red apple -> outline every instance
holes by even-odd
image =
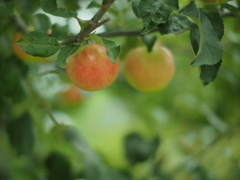
[[[95,91],[100,90],[112,84],[116,78],[118,74],[120,65],[120,62],[119,57],[114,65],[111,61],[107,55],[107,51],[106,48],[98,44],[95,43],[84,46],[80,47],[78,51],[74,54],[68,58],[68,63],[66,67],[66,71],[70,79],[75,85],[84,90],[89,91]]]
[[[150,53],[148,52],[146,47],[139,47],[132,50],[128,53],[125,59],[124,69],[124,73],[127,81],[135,88],[143,92],[156,92],[161,90],[165,88],[169,83],[173,77],[174,73],[174,60],[170,52],[166,49],[160,46],[155,45]]]

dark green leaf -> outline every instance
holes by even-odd
[[[59,50],[61,46],[55,38],[47,36],[40,32],[34,31],[32,32],[30,32],[22,37],[19,41],[16,42],[25,52],[33,56],[48,57],[54,54]]]
[[[162,35],[165,34],[171,33],[175,34],[179,34],[184,32],[189,29],[190,29],[190,22],[188,18],[182,15],[178,14],[173,14],[175,15],[170,15],[167,23],[163,23],[158,25],[158,29],[159,31]]]
[[[115,64],[119,56],[120,52],[120,46],[119,46],[114,42],[110,40],[103,38],[102,39],[102,40],[104,44],[107,49],[107,54],[110,59],[112,62],[113,63]]]
[[[150,156],[154,155],[158,147],[160,142],[158,137],[155,138],[151,141],[144,139],[141,135],[134,133],[130,133],[132,134],[127,135],[125,139],[124,146],[127,159],[133,164],[141,162],[147,160]]]
[[[40,4],[39,0],[17,0],[19,8],[20,8],[22,12],[29,15],[33,13],[39,8]]]
[[[191,40],[194,51],[196,55],[195,59],[192,63],[193,66],[209,65],[213,65],[217,63],[221,60],[223,52],[223,47],[219,39],[222,35],[223,31],[223,27],[221,18],[219,14],[214,11],[210,11],[198,9],[196,5],[194,3],[190,3],[183,11],[183,14],[189,17],[196,23],[198,27],[194,26],[192,27],[191,32]],[[214,23],[215,20],[218,23]]]
[[[91,1],[89,5],[88,4],[87,9],[93,8],[97,8],[101,7],[101,4],[99,2],[95,1]]]
[[[239,8],[236,7],[230,4],[224,3],[226,4],[222,4],[221,7],[227,9],[228,10],[237,17],[240,18],[240,13]]]
[[[11,102],[16,103],[17,103],[23,100],[26,96],[25,88],[23,83],[22,82],[23,78],[24,80],[25,78],[28,73],[28,66],[21,61],[15,57],[14,56],[10,56],[8,59],[2,60],[1,58],[0,65],[0,92],[4,97],[9,98]]]
[[[45,165],[47,169],[48,173],[48,180],[72,180],[74,179],[72,173],[71,169],[71,165],[67,158],[64,155],[57,152],[52,152],[46,159],[45,161]]]
[[[51,22],[49,18],[49,17],[44,14],[37,14],[33,16],[33,22],[34,28],[35,30],[43,33],[47,33],[47,32],[51,27]]]
[[[32,152],[34,144],[34,140],[33,123],[32,118],[28,112],[25,113],[19,117],[11,121],[7,126],[7,131],[11,145],[14,147],[18,154],[23,155],[28,155]]]
[[[148,52],[151,52],[154,45],[157,39],[157,37],[149,34],[148,35],[144,35],[143,38],[143,40],[145,44],[147,47]]]
[[[47,13],[51,14],[55,16],[58,16],[66,18],[72,17],[76,17],[77,15],[78,14],[74,11],[69,10],[62,8],[58,8],[56,0],[41,0],[41,6],[44,12],[45,11]]]
[[[214,81],[214,80],[216,77],[218,72],[221,65],[221,63],[222,61],[218,62],[217,64],[213,65],[204,65],[200,66],[200,79],[204,82],[202,83],[206,86],[209,83],[213,81]]]
[[[80,10],[80,5],[79,0],[70,0],[72,1],[68,0],[57,0],[58,6],[59,7],[65,8],[70,10],[77,11],[79,8]]]
[[[168,19],[168,17],[173,10],[177,10],[178,8],[178,0],[142,0],[138,5],[138,14],[142,20],[143,22],[143,27],[144,25],[142,32],[143,34],[147,33],[151,31],[155,28],[160,24],[162,23],[166,23]]]
[[[15,1],[12,1],[8,2],[0,2],[0,16],[9,16],[13,15],[14,5],[15,5]]]
[[[80,45],[68,45],[66,46],[60,50],[60,51],[57,57],[57,65],[61,68],[65,68],[67,64],[67,58],[73,54],[79,49]]]
[[[54,37],[60,40],[64,40],[62,39],[66,38],[67,35],[69,31],[68,25],[63,26],[57,25],[59,24],[54,24],[52,27],[52,37]]]
[[[132,0],[132,7],[134,14],[135,12],[136,17],[140,18],[139,13],[138,15],[138,10],[139,4],[141,0]]]

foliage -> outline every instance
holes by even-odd
[[[188,179],[197,180],[236,180],[240,179],[240,151],[239,147],[240,91],[240,42],[240,0],[230,0],[223,4],[213,3],[207,0],[50,0],[0,0],[0,105],[0,179],[7,180],[23,179],[62,180],[97,180],[155,180],[184,180]],[[125,80],[122,69],[113,85],[100,91],[88,92],[78,89],[84,101],[69,106],[62,102],[62,94],[72,85],[66,74],[67,58],[72,55],[82,46],[92,43],[97,43],[106,47],[108,56],[114,64],[119,55],[122,66],[126,55],[131,49],[145,45],[150,53],[156,41],[170,49],[175,59],[176,73],[172,82],[161,92],[146,94],[131,88]],[[14,36],[19,32],[25,34],[17,43],[25,52],[33,56],[38,56],[38,61],[26,62],[14,54],[12,44]],[[43,61],[47,56],[49,61]],[[205,87],[199,82],[199,77]],[[74,34],[79,27],[79,32]],[[85,17],[91,14],[91,18]]]

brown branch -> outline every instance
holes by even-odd
[[[137,30],[120,30],[108,32],[105,32],[97,34],[98,35],[101,37],[109,37],[124,36],[143,36],[145,35],[141,34],[141,30],[139,29],[135,29]],[[230,13],[225,13],[220,15],[222,16],[220,17],[224,18],[233,17],[237,17],[234,14]],[[156,28],[154,29],[150,32],[148,33],[153,33],[158,31],[158,29]]]
[[[116,0],[103,0],[101,8],[98,11],[93,17],[90,21],[87,27],[83,29],[75,36],[61,43],[62,45],[66,45],[75,43],[83,41],[87,36],[97,28],[110,20],[109,18],[104,20],[100,22],[99,22],[100,20],[110,7],[114,2]]]

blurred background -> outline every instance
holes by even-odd
[[[26,180],[68,180],[72,179],[85,180],[209,180],[240,180],[240,174],[240,40],[239,19],[228,17],[224,18],[225,32],[222,42],[224,46],[223,62],[215,81],[204,87],[199,77],[199,69],[190,65],[194,58],[194,54],[190,44],[189,31],[176,35],[171,34],[162,36],[156,33],[159,42],[171,51],[174,57],[176,70],[173,80],[165,89],[157,93],[142,93],[129,86],[124,77],[122,68],[126,54],[132,49],[138,46],[144,45],[141,38],[136,36],[107,37],[121,46],[121,70],[116,80],[111,86],[97,92],[87,92],[79,89],[72,85],[63,69],[57,68],[55,58],[43,63],[33,61],[27,62],[14,55],[11,41],[14,35],[18,31],[16,26],[8,25],[8,21],[4,18],[1,22],[0,55],[0,180],[7,180],[17,179]],[[111,22],[98,29],[96,33],[120,30],[142,29],[141,20],[136,19],[127,1],[116,1],[111,10],[106,16],[111,16]],[[85,10],[91,1],[81,1],[75,6],[65,2],[71,9],[79,11],[79,18],[88,19],[99,9],[95,8]],[[49,16],[52,24],[56,24],[62,27],[66,26],[70,33],[77,34],[79,26],[75,19],[68,20]],[[18,0],[17,8],[22,16],[31,16],[24,11],[30,1],[22,1]],[[38,1],[31,1],[35,6],[31,5],[32,14],[43,13],[39,8]],[[184,6],[189,1],[180,1],[180,6]]]

